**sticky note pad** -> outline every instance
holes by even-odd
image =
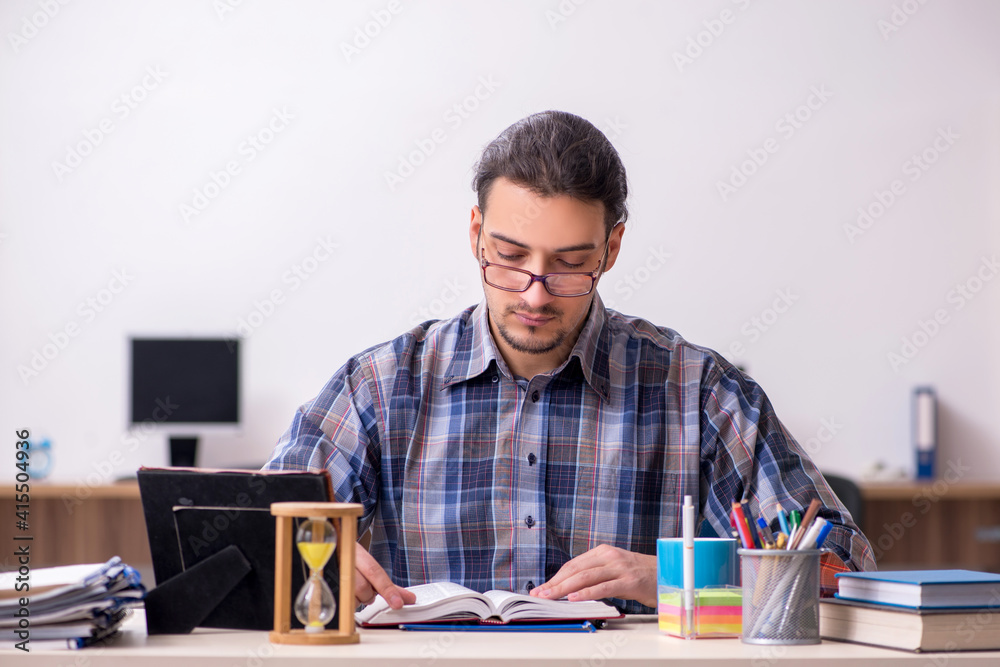
[[[742,591],[739,587],[726,586],[699,589],[695,590],[694,637],[722,637],[739,636],[742,631]],[[669,635],[683,637],[685,616],[683,604],[684,594],[682,589],[661,585],[658,590],[658,615],[660,631]]]

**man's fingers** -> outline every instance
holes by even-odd
[[[399,609],[406,603],[412,603],[416,601],[415,594],[401,587],[395,585],[384,570],[378,563],[360,544],[356,544],[356,574],[358,580],[355,587],[356,596],[360,602],[367,604],[373,600],[376,594],[380,594],[389,604],[392,609]],[[361,595],[365,595],[368,599],[363,599]]]
[[[614,547],[607,545],[601,545],[565,562],[555,575],[542,585],[531,591],[533,596],[558,599],[584,586],[601,580],[601,576],[594,570],[599,570],[612,563],[619,555]],[[581,574],[587,577],[582,580],[578,579]]]
[[[570,596],[570,600],[579,599],[594,599],[583,596],[574,596],[573,593],[583,593],[589,587],[595,586],[609,580],[616,578],[615,568],[605,565],[590,568],[565,576],[559,582],[554,578],[543,585],[540,596],[555,599]]]

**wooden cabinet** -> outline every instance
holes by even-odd
[[[872,544],[880,569],[960,568],[1000,573],[1000,483],[982,482],[948,482],[942,479],[931,483],[866,483],[861,486],[865,502],[865,520],[862,529]]]
[[[7,570],[17,568],[13,545],[30,544],[31,568],[70,564],[102,562],[117,554],[127,563],[141,570],[151,570],[151,560],[137,483],[132,482],[91,488],[31,483],[27,531],[17,527],[16,506],[13,484],[0,488],[0,542],[3,546],[0,569]],[[13,540],[15,535],[33,537],[30,541]]]

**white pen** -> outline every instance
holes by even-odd
[[[816,548],[816,540],[822,528],[827,522],[826,520],[821,517],[816,517],[800,542],[797,548],[798,550],[811,549]]]
[[[691,495],[685,495],[684,500],[682,520],[683,554],[683,580],[684,586],[685,608],[687,623],[684,634],[687,638],[693,636],[693,629],[694,621],[693,617],[694,607],[695,573],[694,540],[694,526],[695,516]]]

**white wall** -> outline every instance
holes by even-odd
[[[769,394],[793,435],[816,446],[815,458],[825,468],[857,475],[875,459],[910,468],[909,399],[915,384],[933,384],[941,400],[943,457],[962,464],[966,478],[995,478],[999,468],[1000,282],[981,262],[1000,253],[1000,5],[989,0],[920,3],[915,0],[714,2],[405,2],[391,15],[388,2],[245,2],[226,12],[222,1],[48,3],[37,0],[0,4],[0,329],[0,430],[11,446],[16,428],[53,439],[56,480],[78,485],[166,462],[163,433],[151,434],[132,448],[126,444],[126,341],[131,334],[227,335],[276,289],[284,299],[245,340],[245,422],[239,432],[214,431],[204,438],[205,466],[264,460],[297,406],[311,397],[350,354],[407,330],[426,311],[447,316],[480,299],[477,271],[467,246],[471,167],[482,147],[508,124],[532,112],[555,107],[581,114],[607,130],[630,171],[632,215],[621,259],[602,284],[601,294],[618,309],[668,326],[745,364]],[[904,189],[880,219],[850,241],[844,229],[897,178]],[[444,140],[403,182],[390,189],[384,176],[439,127]],[[770,138],[768,160],[724,201],[717,185]],[[232,160],[240,170],[203,211],[184,222],[181,211]],[[904,163],[933,145],[940,130],[957,136],[918,179]],[[299,286],[285,276],[316,250],[319,238],[338,246]],[[109,133],[70,171],[53,168],[105,120]],[[251,161],[244,141],[268,127],[276,110],[292,116]],[[374,17],[392,20],[348,59],[343,50]],[[827,91],[799,128],[776,124],[808,101],[813,90]],[[923,347],[895,369],[886,357],[915,335]],[[982,289],[960,309],[950,290],[968,280]],[[947,321],[927,340],[919,327],[940,309]],[[792,295],[788,311],[771,320],[777,291]],[[36,374],[22,378],[35,353],[53,355]],[[675,59],[699,39],[705,45],[688,64]],[[465,100],[474,109],[463,118],[448,110]],[[75,325],[63,348],[45,346]],[[0,477],[13,478],[13,446]],[[79,304],[104,298],[101,313]]]

